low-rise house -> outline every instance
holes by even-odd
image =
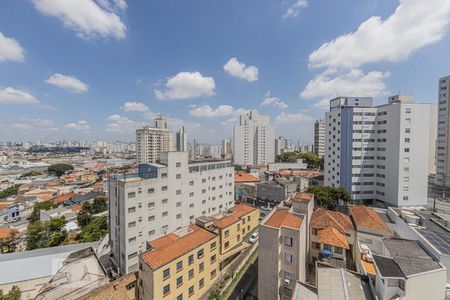
[[[297,185],[296,183],[285,178],[278,178],[277,180],[271,181],[262,182],[257,184],[257,196],[258,200],[263,201],[267,203],[280,203],[288,199],[297,192]]]
[[[293,162],[280,162],[268,163],[267,165],[267,169],[269,172],[288,171],[294,171],[307,170],[308,167],[306,163],[304,163],[302,159],[298,159],[297,161]]]
[[[155,240],[148,242],[149,250],[139,256],[139,298],[151,300],[170,299],[200,299],[212,286],[216,281],[219,275],[219,239],[217,235],[195,225],[190,225],[174,232],[166,235]]]
[[[351,255],[353,250],[355,238],[355,231],[350,217],[340,212],[318,208],[312,215],[310,226],[310,256],[309,261],[313,263],[318,260],[325,261],[333,265],[343,268],[347,267],[347,260]]]
[[[309,230],[309,220],[313,210],[314,204],[314,197],[293,197],[291,200],[291,207],[279,206],[270,212],[259,226],[258,288],[258,298],[263,300],[282,299],[291,299],[295,285],[297,281],[305,282],[307,261],[308,246],[307,237]]]
[[[376,276],[369,276],[369,282],[376,295],[379,300],[402,299],[415,300],[430,299],[443,300],[446,296],[446,268],[441,264],[433,259],[421,246],[418,241],[398,239],[384,239],[385,250],[382,255],[373,255],[373,259],[375,268]]]
[[[52,278],[63,265],[63,263],[70,254],[86,248],[92,248],[96,249],[99,242],[87,243],[61,246],[27,251],[4,254],[0,255],[0,288],[4,293],[8,293],[15,284],[21,291],[21,300],[26,300],[34,298],[42,287],[44,285],[49,282]]]
[[[256,200],[257,195],[256,190],[256,183],[260,182],[260,178],[247,173],[239,172],[235,174],[235,200],[238,201],[252,203]]]
[[[61,267],[48,283],[43,286],[35,298],[37,300],[51,300],[56,299],[75,300],[96,289],[109,283],[109,279],[106,273],[92,248],[86,248],[70,254],[64,261]]]
[[[52,199],[52,201],[54,204],[61,205],[66,203],[70,201],[75,197],[75,193],[74,192],[70,192],[56,197]]]
[[[77,216],[77,214],[69,207],[68,207],[61,206],[56,208],[48,210],[41,210],[40,213],[40,220],[43,222],[49,221],[52,219],[56,218],[65,217],[66,221],[69,221],[76,220]]]

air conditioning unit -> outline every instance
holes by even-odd
[[[288,279],[284,279],[285,286],[286,285],[290,285],[290,280]]]

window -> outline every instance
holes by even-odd
[[[137,252],[135,252],[129,255],[128,256],[128,260],[132,259],[137,257]]]
[[[294,280],[294,275],[286,271],[284,271],[284,278],[290,280]]]
[[[405,148],[404,151],[405,153],[409,153],[410,151],[410,149],[409,148]]]
[[[191,279],[193,278],[194,274],[194,269],[190,269],[192,270],[189,270],[188,274],[188,278]]]
[[[151,236],[155,234],[155,230],[150,230],[152,231],[149,231],[148,235]]]
[[[408,196],[403,196],[403,200],[406,201],[408,200]]]
[[[202,261],[199,265],[199,272],[202,272],[204,269],[204,264]]]
[[[183,279],[181,275],[180,278],[179,276],[176,280],[176,283],[177,287],[178,287],[183,284]]]
[[[148,221],[150,222],[155,220],[155,216],[153,215],[148,217]]]
[[[163,295],[165,296],[170,293],[170,284],[169,284],[163,287]]]
[[[149,188],[148,191],[148,193],[154,193],[155,189],[153,188]]]
[[[181,190],[177,190],[176,193],[176,195],[181,195],[182,191]]]
[[[210,274],[211,279],[215,278],[217,274],[217,271],[215,270],[213,270]]]
[[[187,292],[189,292],[189,296],[192,296],[194,293],[194,286],[190,286],[192,287],[189,287],[189,291]]]
[[[216,261],[216,257],[215,253],[212,257],[211,255],[210,262],[212,264]]]
[[[166,186],[164,186],[160,189],[163,191],[167,191],[168,187]]]
[[[133,198],[137,195],[136,194],[135,192],[131,192],[129,193],[128,194],[128,198]]]
[[[176,205],[176,207],[181,207],[181,202],[177,202]]]
[[[194,255],[193,254],[188,257],[188,261],[189,265],[193,264],[194,262]]]
[[[136,241],[136,237],[133,237],[129,239],[128,242],[131,243],[135,242]]]
[[[168,268],[164,270],[163,273],[163,279],[168,279],[166,278],[170,277],[170,269]]]
[[[181,179],[181,174],[176,174],[176,179]]]
[[[184,262],[181,261],[177,262],[176,269],[177,267],[177,272],[183,269],[183,263]]]
[[[197,258],[200,259],[204,257],[204,249],[200,249],[197,253]]]
[[[284,294],[289,297],[291,297],[292,293],[292,290],[288,287],[284,287]]]
[[[134,221],[129,223],[128,222],[128,227],[131,228],[136,226],[136,222]]]
[[[226,230],[224,233],[224,236],[227,237],[228,237],[230,232],[228,231],[230,230]]]
[[[177,296],[176,300],[183,300],[183,294],[179,294],[181,295]]]
[[[226,243],[225,241],[224,247],[227,248],[229,247],[229,241],[227,241]]]
[[[291,254],[286,252],[285,255],[285,262],[291,263],[292,261],[293,263],[293,255]]]
[[[204,278],[202,278],[201,280],[200,278],[199,285],[199,289],[201,289],[204,285]]]
[[[190,186],[194,185],[194,181],[190,181],[189,184]]]
[[[210,250],[214,250],[216,247],[216,242],[214,242],[210,244]]]
[[[162,199],[162,204],[167,204],[168,203],[168,199]]]
[[[166,211],[162,213],[162,217],[167,217],[168,216],[168,212]]]
[[[332,250],[332,246],[330,245],[324,244],[324,247],[323,248],[329,251],[331,251]]]
[[[153,209],[155,207],[155,203],[154,202],[150,202],[149,204],[148,202],[148,207],[149,209]]]
[[[312,235],[317,235],[318,233],[318,229],[316,228],[312,228]]]
[[[285,237],[285,245],[291,247],[293,246],[293,238],[291,237]]]
[[[161,176],[163,178],[167,178],[168,176],[168,174],[166,173],[162,173]]]
[[[128,213],[134,213],[136,211],[136,207],[132,207],[128,208]]]
[[[194,195],[194,193],[192,191],[190,194],[189,192],[189,197],[193,197]]]
[[[181,167],[181,162],[177,162],[176,165],[176,167]]]
[[[179,219],[181,219],[182,215],[181,214],[177,214],[176,218]]]
[[[405,133],[410,133],[410,128],[405,128]]]
[[[334,253],[340,254],[344,253],[343,252],[342,248],[338,247],[335,246],[334,249]]]

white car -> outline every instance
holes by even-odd
[[[256,243],[257,239],[258,241],[258,232],[254,232],[251,236],[250,235],[249,242],[253,244]]]

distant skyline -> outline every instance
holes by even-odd
[[[448,32],[450,21],[450,0],[344,0],[340,1],[326,0],[245,1],[175,0],[137,1],[113,0],[78,0],[74,2],[55,0],[19,0],[3,2],[0,7],[0,141],[55,140],[83,140],[134,141],[136,127],[153,124],[153,117],[160,113],[167,117],[170,129],[176,131],[184,125],[190,142],[195,139],[203,143],[218,143],[224,138],[232,136],[232,125],[238,123],[238,115],[252,108],[270,117],[276,128],[276,136],[282,135],[305,144],[313,144],[313,122],[323,117],[330,99],[339,95],[370,96],[379,104],[387,101],[387,97],[398,93],[412,95],[417,102],[437,103],[438,78],[450,75],[450,38]]]

